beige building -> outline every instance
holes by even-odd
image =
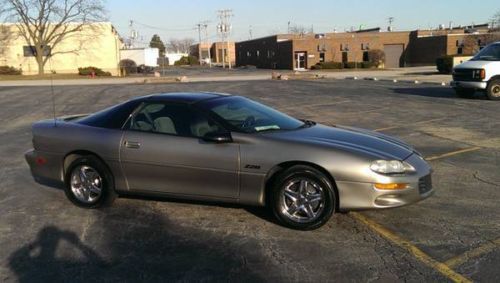
[[[235,42],[215,42],[213,43],[207,43],[195,44],[190,47],[190,55],[197,57],[201,54],[201,61],[206,63],[209,59],[213,64],[222,64],[223,60],[223,53],[226,65],[230,61],[233,66],[235,65],[236,61]]]
[[[80,31],[65,36],[60,43],[53,48],[49,46],[52,56],[45,65],[45,73],[49,73],[52,70],[59,74],[64,73],[78,73],[78,68],[91,66],[99,68],[116,76],[120,75],[120,70],[119,66],[120,58],[120,49],[123,44],[116,30],[111,23],[95,23],[93,24],[84,26]],[[0,65],[5,66],[11,66],[22,70],[23,75],[29,75],[38,74],[38,65],[32,50],[33,50],[20,33],[16,24],[0,24]]]

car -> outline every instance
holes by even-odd
[[[473,96],[476,91],[480,91],[485,92],[488,98],[492,100],[500,100],[500,42],[495,42],[485,47],[470,60],[458,65],[454,67],[452,72],[453,80],[450,84],[455,90],[458,97],[469,98]]]
[[[337,125],[327,126],[308,120],[299,120],[245,97],[218,93],[199,92],[156,94],[135,98],[91,115],[76,115],[40,121],[33,124],[33,149],[26,152],[25,157],[35,180],[42,184],[63,189],[69,200],[79,207],[94,208],[109,205],[119,195],[144,195],[206,201],[226,202],[269,207],[281,224],[291,228],[305,230],[318,228],[327,222],[333,213],[354,210],[400,207],[429,197],[433,192],[430,166],[414,148],[397,139],[383,134],[361,129]]]

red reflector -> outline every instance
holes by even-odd
[[[43,165],[47,163],[47,160],[43,157],[36,157],[35,162],[39,165]]]

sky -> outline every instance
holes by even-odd
[[[312,28],[317,33],[349,30],[352,26],[356,29],[375,27],[387,28],[389,16],[394,18],[393,26],[395,30],[409,30],[422,29],[431,27],[435,28],[442,24],[448,26],[451,21],[455,25],[468,25],[488,22],[496,12],[500,10],[500,1],[496,0],[471,1],[467,0],[424,0],[416,1],[398,0],[351,0],[347,1],[327,0],[302,1],[294,0],[250,0],[246,1],[236,0],[176,0],[106,0],[109,19],[118,30],[122,37],[126,38],[130,35],[129,21],[134,20],[134,28],[139,34],[139,43],[148,44],[153,34],[158,34],[164,42],[169,39],[193,38],[198,41],[198,31],[195,24],[208,20],[208,37],[212,42],[218,39],[216,28],[218,22],[217,9],[231,9],[233,15],[231,19],[232,27],[231,40],[240,41],[278,33],[286,33],[288,24]]]

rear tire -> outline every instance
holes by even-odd
[[[488,84],[486,93],[489,100],[500,100],[500,80],[499,78],[491,80]]]
[[[74,204],[80,207],[87,208],[96,208],[111,204],[117,196],[114,190],[114,183],[112,174],[103,162],[96,157],[91,155],[78,158],[72,162],[66,171],[65,182],[65,193],[68,199]]]
[[[276,218],[285,226],[293,229],[302,230],[311,230],[319,228],[327,222],[335,211],[336,203],[336,196],[333,186],[327,177],[321,172],[313,167],[301,165],[297,165],[289,168],[279,175],[273,185],[269,204]]]
[[[457,88],[455,91],[456,95],[461,98],[471,98],[473,97],[475,93],[475,89],[471,89]]]

